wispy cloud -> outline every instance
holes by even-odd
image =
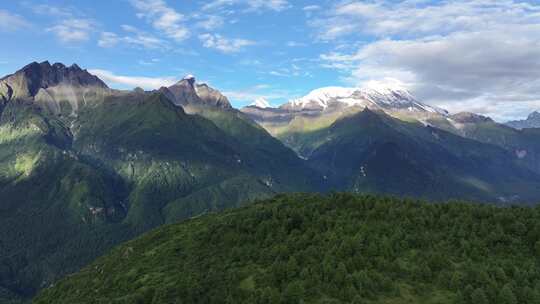
[[[100,39],[98,41],[98,46],[106,48],[112,47],[116,46],[119,41],[119,39],[118,35],[112,32],[102,32],[101,35]]]
[[[32,10],[35,14],[44,15],[52,17],[69,17],[73,16],[73,10],[70,8],[55,6],[48,4],[38,4],[27,2],[23,2],[23,5],[28,8]]]
[[[316,11],[321,9],[321,6],[317,5],[310,5],[303,7],[303,10],[306,11]]]
[[[203,10],[209,10],[220,9],[234,5],[239,5],[247,7],[244,11],[250,12],[260,12],[264,10],[281,11],[286,9],[290,7],[290,3],[286,0],[213,0],[202,7]]]
[[[289,47],[303,47],[307,46],[307,44],[302,42],[293,41],[289,41],[285,44]]]
[[[20,16],[16,14],[10,13],[9,11],[5,10],[0,10],[0,31],[8,32],[9,31],[15,31],[17,30],[26,28],[30,26],[30,24],[27,20]]]
[[[93,20],[89,19],[73,19],[75,18],[65,20],[54,26],[47,28],[46,31],[54,34],[61,42],[68,43],[82,42],[90,40],[90,34],[96,29],[96,24]]]
[[[118,85],[124,88],[128,87],[129,88],[140,87],[148,90],[153,89],[157,89],[163,86],[170,86],[177,82],[180,79],[173,77],[156,77],[154,78],[150,77],[132,76],[118,75],[111,71],[99,69],[90,69],[89,72],[97,76],[104,81],[109,84],[113,84]]]
[[[153,58],[149,60],[142,60],[142,59],[138,61],[139,64],[145,66],[150,66],[155,64],[161,61],[157,58]]]
[[[249,46],[256,44],[254,41],[243,39],[229,39],[217,34],[206,33],[199,35],[199,39],[200,39],[204,47],[218,50],[224,53],[233,53],[241,51],[244,47]]]
[[[212,31],[217,29],[223,26],[224,24],[224,18],[220,16],[216,15],[206,15],[200,18],[202,18],[203,19],[195,23],[196,27],[204,29],[208,31]]]
[[[167,41],[154,36],[129,25],[122,25],[122,29],[127,33],[121,35],[111,32],[102,32],[99,40],[98,41],[98,46],[105,48],[110,48],[115,47],[119,45],[126,47],[131,47],[147,49],[157,49],[168,50],[170,47]]]
[[[169,6],[162,0],[130,0],[131,4],[138,10],[137,16],[145,19],[150,22],[155,29],[161,32],[166,36],[178,42],[185,40],[190,36],[190,32],[184,23],[185,19],[185,16]]]
[[[86,17],[84,13],[73,7],[65,6],[56,6],[48,4],[39,4],[25,1],[21,4],[26,7],[34,13],[48,17],[55,23],[51,26],[45,27],[45,31],[53,34],[63,43],[69,44],[89,41],[93,33],[98,31],[99,24],[95,19]]]

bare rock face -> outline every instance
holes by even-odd
[[[509,126],[516,129],[535,128],[540,128],[540,112],[536,111],[528,115],[527,119],[523,120],[510,121],[505,124]]]
[[[477,114],[468,112],[461,112],[450,116],[451,119],[459,123],[475,123],[494,122],[491,118]]]
[[[221,108],[232,108],[232,107],[228,99],[217,90],[210,87],[206,84],[196,84],[196,90],[197,94],[202,100],[205,104],[215,106]]]
[[[15,73],[0,79],[0,99],[4,104],[15,99],[21,99],[33,101],[55,114],[65,113],[76,117],[79,107],[89,101],[103,98],[110,90],[105,83],[96,76],[91,74],[86,70],[81,69],[78,65],[74,64],[68,67],[61,63],[56,63],[52,65],[47,61],[40,63],[34,62],[24,67]]]
[[[34,62],[24,67],[20,70],[13,74],[5,77],[0,80],[0,94],[4,99],[9,100],[13,98],[28,98],[35,97],[41,89],[46,89],[60,85],[67,85],[75,87],[94,87],[108,89],[107,85],[97,77],[82,69],[75,64],[68,67],[60,63],[56,63],[52,65],[47,61],[40,63]]]
[[[198,84],[192,75],[189,75],[174,85],[167,88],[162,88],[161,91],[173,101],[176,105],[183,106],[209,106],[227,109],[231,109],[232,107],[228,99],[217,90],[210,87],[206,84]]]

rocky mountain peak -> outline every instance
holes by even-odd
[[[38,93],[40,89],[45,89],[59,85],[66,85],[78,87],[91,87],[108,88],[106,84],[96,76],[91,74],[86,70],[81,69],[78,65],[74,64],[68,67],[61,63],[55,63],[51,65],[48,61],[40,62],[32,62],[13,74],[6,76],[0,80],[0,94],[6,96],[8,91],[12,91],[9,97],[34,97]]]
[[[535,111],[529,115],[527,119],[530,120],[539,120],[540,122],[540,112],[536,111]]]
[[[540,128],[540,113],[539,111],[535,111],[528,115],[527,119],[523,120],[510,121],[505,124],[509,126],[517,129],[532,128]]]
[[[212,88],[204,83],[198,84],[194,75],[186,75],[184,78],[172,86],[168,87],[169,94],[168,95],[170,99],[172,99],[175,104],[182,106],[214,106],[220,108],[233,108],[228,100],[228,99],[217,90]]]

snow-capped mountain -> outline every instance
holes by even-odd
[[[262,98],[258,98],[253,102],[248,106],[255,107],[263,109],[271,107],[270,103],[264,98],[260,97]]]
[[[364,86],[355,88],[337,87],[326,87],[314,90],[305,96],[297,99],[293,99],[278,107],[270,107],[259,100],[241,110],[253,120],[258,123],[275,136],[292,132],[311,131],[327,127],[337,120],[366,109],[377,112],[383,112],[393,117],[410,121],[416,120],[425,125],[435,125],[441,122],[448,126],[449,113],[442,109],[422,103],[416,99],[408,89],[397,80],[387,80],[383,81],[368,81]]]
[[[356,106],[379,110],[404,110],[412,112],[426,112],[447,115],[447,111],[424,104],[416,100],[412,94],[403,86],[397,82],[386,82],[370,81],[366,86],[359,88],[329,87],[317,89],[302,98],[294,99],[281,106],[282,109],[294,111],[311,110],[317,110],[324,111],[330,108]]]

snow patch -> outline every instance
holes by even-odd
[[[254,102],[249,105],[252,106],[264,109],[267,108],[271,107],[270,103],[264,98],[260,97],[262,98],[257,98]]]

